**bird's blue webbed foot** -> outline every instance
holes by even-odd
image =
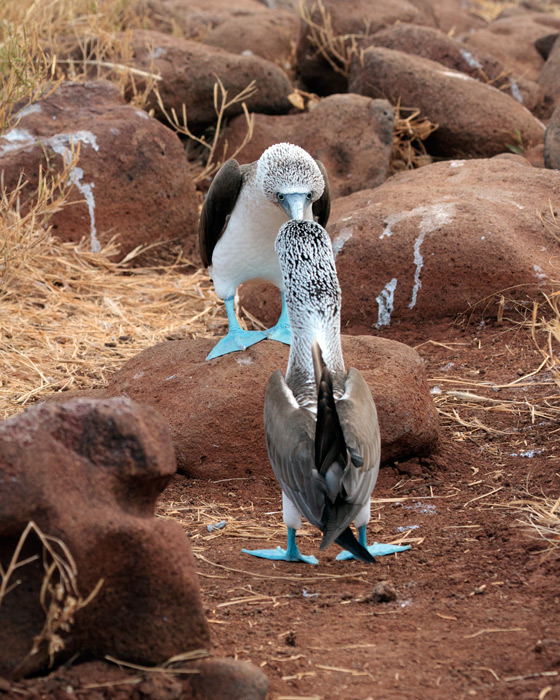
[[[366,540],[366,526],[363,526],[358,529],[358,540],[361,545],[365,547],[372,556],[382,556],[404,551],[410,549],[410,545],[395,545],[375,543],[368,546]],[[355,558],[353,554],[346,550],[342,550],[336,557],[336,560],[341,561],[353,559]]]
[[[317,565],[318,561],[313,555],[303,555],[299,550],[295,541],[295,530],[288,528],[288,541],[286,550],[280,547],[275,549],[257,550],[250,550],[242,549],[242,552],[250,555],[277,561],[285,561],[294,562],[301,561],[305,563]]]
[[[281,314],[276,325],[266,331],[266,334],[269,339],[275,340],[283,343],[289,345],[291,344],[292,335],[288,312],[286,306],[284,293],[282,291],[282,309]]]
[[[242,351],[254,344],[263,340],[267,337],[266,333],[259,331],[250,331],[242,329],[236,317],[234,306],[234,297],[230,297],[224,300],[229,324],[228,334],[217,343],[206,358],[207,361],[223,355],[238,351]]]

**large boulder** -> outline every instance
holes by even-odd
[[[496,58],[475,46],[468,46],[463,42],[436,28],[406,23],[398,23],[372,35],[369,41],[370,45],[398,50],[408,54],[426,58],[452,69],[466,74],[482,82],[493,85],[516,99],[532,111],[540,106],[544,94],[537,83],[520,77],[516,80],[509,76],[502,65]]]
[[[214,28],[232,19],[241,18],[248,19],[258,15],[272,13],[262,0],[236,0],[235,5],[229,0],[167,0],[142,0],[141,5],[143,5],[153,27],[158,30],[170,34],[179,31],[181,35],[187,38],[199,39],[205,35]]]
[[[560,29],[560,18],[556,17],[551,13],[543,12],[524,13],[499,17],[478,31],[464,35],[463,40],[470,46],[475,47],[492,55],[502,63],[507,71],[516,79],[522,76],[536,82],[543,64],[543,59],[533,44],[540,38]]]
[[[22,174],[28,182],[22,197],[31,196],[38,186],[40,169],[49,174],[60,172],[72,149],[79,149],[79,160],[70,173],[70,181],[73,186],[66,205],[51,218],[53,233],[62,239],[76,241],[86,237],[94,251],[116,234],[122,255],[142,244],[150,244],[162,239],[181,238],[196,230],[198,215],[198,199],[181,142],[175,133],[142,110],[126,105],[117,87],[107,81],[65,82],[51,94],[20,111],[17,126],[0,136],[0,168],[3,174],[3,186],[10,190],[16,187]]]
[[[292,13],[279,11],[265,13],[261,12],[248,16],[236,16],[221,23],[207,34],[203,39],[203,43],[224,49],[232,53],[248,55],[256,55],[280,65],[285,70],[290,70],[295,44],[299,30],[299,21],[296,15]]]
[[[553,169],[560,169],[560,103],[555,109],[551,116],[546,128],[544,146],[544,159],[545,167]]]
[[[173,109],[181,116],[185,104],[189,129],[196,131],[215,124],[217,118],[214,103],[214,86],[219,78],[231,99],[255,81],[256,92],[245,101],[249,111],[273,114],[287,113],[292,108],[287,96],[292,92],[291,83],[286,73],[279,66],[258,56],[235,54],[220,48],[149,30],[136,30],[130,33],[130,43],[133,53],[132,64],[138,69],[160,75],[161,79],[158,86],[163,104],[169,112]],[[235,103],[227,111],[227,118],[243,112],[241,103]],[[153,97],[151,104],[157,111],[157,105]]]
[[[285,141],[299,145],[324,163],[328,173],[332,197],[349,194],[360,189],[375,187],[386,179],[391,157],[394,114],[391,105],[385,100],[377,100],[354,94],[339,94],[324,98],[309,111],[283,116],[255,115],[253,137],[236,158],[242,163],[256,161],[268,146]],[[231,152],[241,143],[247,129],[244,117],[236,117],[224,134]]]
[[[476,80],[461,72],[448,69],[440,63],[387,48],[370,47],[352,62],[349,86],[350,91],[374,97],[384,97],[394,104],[399,103],[404,107],[417,109],[439,128],[425,142],[430,154],[446,158],[459,157],[488,157],[518,146],[530,147],[543,142],[545,126],[516,100],[496,88]]]
[[[354,53],[359,54],[361,48],[368,45],[369,37],[378,31],[399,21],[432,26],[436,26],[437,22],[430,4],[424,0],[378,0],[374,3],[369,0],[324,0],[320,4],[311,0],[304,0],[302,7],[306,21],[303,21],[296,51],[297,69],[305,85],[312,91],[322,95],[345,92],[348,87],[347,59]]]
[[[128,397],[105,400],[75,399],[63,404],[42,404],[0,423],[0,563],[5,573],[19,543],[23,545],[16,561],[26,562],[13,571],[0,608],[0,675],[21,676],[48,670],[50,660],[58,665],[78,655],[80,659],[112,656],[132,662],[156,665],[179,653],[209,648],[210,642],[188,536],[176,522],[154,517],[155,501],[177,468],[173,448],[165,422],[151,407],[135,405]],[[20,538],[31,521],[37,526],[23,542]],[[50,580],[50,584],[42,605],[40,588]],[[82,608],[78,607],[98,588],[96,595]]]
[[[204,359],[217,340],[199,339],[164,342],[146,350],[128,362],[110,381],[105,394],[112,396],[124,394],[156,408],[169,424],[175,447],[180,471],[197,478],[216,479],[245,476],[249,474],[271,474],[264,438],[263,409],[266,386],[272,372],[287,365],[289,347],[274,341],[261,341],[243,352],[233,353],[208,362]],[[413,349],[395,341],[370,337],[342,337],[342,344],[346,365],[359,368],[370,386],[377,406],[381,430],[383,461],[404,460],[409,456],[429,453],[436,443],[438,434],[438,416],[427,386],[423,361]]]
[[[547,59],[541,70],[538,78],[538,82],[546,95],[548,102],[550,113],[560,104],[560,87],[558,77],[560,66],[560,42],[556,39],[553,44]]]
[[[365,333],[390,325],[407,324],[408,328],[417,329],[418,338],[429,337],[429,324],[435,319],[453,319],[462,312],[495,312],[502,293],[506,298],[539,299],[542,291],[551,289],[557,276],[556,261],[560,252],[559,245],[540,218],[560,196],[560,172],[532,167],[523,157],[505,154],[491,159],[442,162],[393,176],[381,186],[335,200],[327,228],[333,240],[337,270],[342,290],[342,325],[346,333]],[[240,301],[244,308],[267,324],[275,323],[279,291],[256,285],[241,287]]]

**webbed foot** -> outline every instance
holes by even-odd
[[[318,560],[312,555],[302,555],[296,547],[296,552],[290,552],[278,546],[276,549],[256,550],[250,550],[242,549],[242,552],[250,555],[272,560],[277,561],[285,561],[294,562],[301,561],[305,563],[316,565],[318,564]]]
[[[239,329],[240,330],[229,331],[227,335],[218,342],[211,351],[206,358],[207,361],[223,355],[238,351],[242,351],[254,344],[263,340],[267,337],[265,333],[260,331],[250,331]]]

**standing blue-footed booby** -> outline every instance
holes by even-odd
[[[325,230],[317,223],[310,221],[290,221],[281,226],[275,245],[283,275],[285,295],[292,331],[292,340],[285,379],[280,369],[271,374],[265,397],[264,421],[268,455],[283,494],[283,517],[288,530],[288,549],[242,551],[268,559],[317,563],[317,558],[301,555],[295,541],[295,531],[301,527],[303,516],[323,532],[320,550],[335,542],[349,550],[351,556],[367,562],[375,561],[366,543],[366,526],[370,516],[370,497],[378,475],[380,456],[380,433],[376,409],[369,387],[360,372],[352,367],[346,372],[341,348],[340,327],[341,294],[335,267],[331,242]],[[358,529],[358,541],[349,526],[352,522]]]
[[[202,209],[199,225],[199,246],[203,263],[209,270],[218,297],[224,300],[229,324],[228,334],[213,348],[206,360],[243,349],[267,337],[290,345],[290,326],[283,293],[281,314],[276,326],[264,332],[243,330],[237,320],[234,304],[236,291],[239,285],[249,280],[258,278],[270,281],[283,291],[283,280],[274,245],[280,226],[289,219],[306,220],[317,219],[322,226],[326,224],[330,210],[330,197],[328,179],[324,166],[309,155],[303,148],[287,143],[279,143],[265,150],[259,160],[247,165],[241,165],[234,159],[228,160],[217,173],[210,187]]]

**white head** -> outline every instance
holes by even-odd
[[[320,198],[323,193],[325,185],[322,174],[315,160],[303,149],[298,146],[287,143],[278,143],[266,149],[258,160],[256,178],[257,182],[267,199],[284,210],[289,219],[312,218],[305,213],[313,202]]]

